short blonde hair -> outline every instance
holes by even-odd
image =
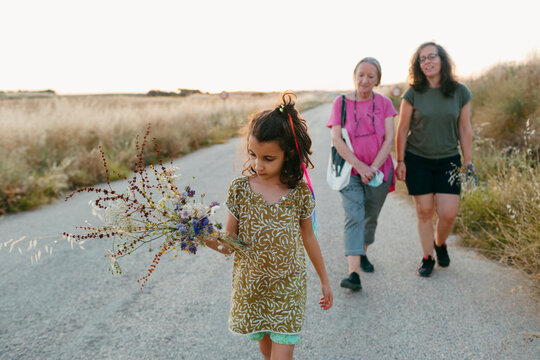
[[[358,68],[361,63],[370,63],[376,66],[378,76],[378,80],[375,86],[377,86],[380,84],[382,76],[382,72],[380,64],[378,60],[372,57],[366,57],[362,59],[361,59],[356,66],[353,72],[353,78],[355,78]]]

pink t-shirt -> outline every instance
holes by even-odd
[[[348,132],[355,156],[361,161],[371,166],[381,147],[384,140],[385,130],[385,119],[391,116],[396,116],[397,113],[390,99],[374,92],[375,96],[374,124],[375,128],[375,133],[374,133],[372,117],[373,109],[373,97],[368,100],[357,101],[346,99],[346,117],[345,128]],[[334,101],[332,111],[327,124],[329,128],[336,125],[341,125],[341,114],[342,98],[340,94]],[[384,173],[384,180],[386,181],[391,169],[393,169],[393,162],[390,154],[380,170]],[[394,172],[392,170],[393,177],[390,191],[394,190],[395,179]],[[351,175],[355,175],[359,173],[353,167]],[[355,105],[356,107],[356,115],[357,121],[355,121]]]

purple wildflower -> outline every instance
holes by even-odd
[[[192,189],[188,186],[185,187],[185,192],[184,194],[189,197],[193,197],[195,194],[195,190]]]
[[[200,223],[203,227],[207,227],[207,226],[210,222],[208,218],[209,217],[204,217],[200,222]]]
[[[181,223],[177,225],[177,228],[180,234],[184,234],[186,229],[184,224]]]
[[[191,224],[192,224],[195,235],[198,235],[203,229],[203,228],[202,224],[198,221],[194,219]]]

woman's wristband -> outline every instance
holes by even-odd
[[[403,162],[405,161],[403,160],[397,160],[398,163]]]

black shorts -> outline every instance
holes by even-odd
[[[457,167],[461,167],[461,157],[459,154],[451,157],[439,159],[428,159],[406,151],[404,159],[406,167],[406,184],[408,189],[409,195],[421,195],[434,193],[459,194],[461,189],[460,184],[455,181],[452,185],[449,181],[451,174]]]

